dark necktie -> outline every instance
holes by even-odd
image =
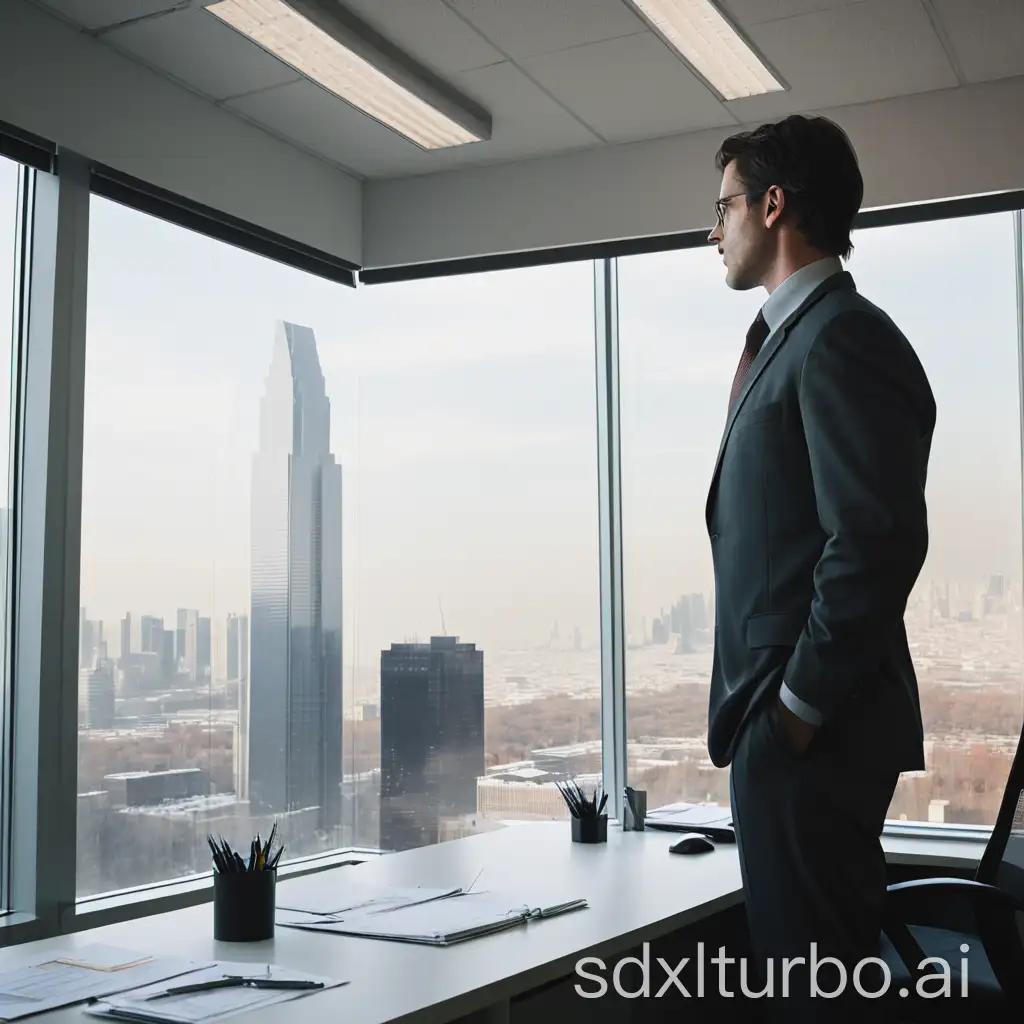
[[[760,310],[746,335],[746,341],[735,374],[730,395],[729,406],[730,412],[742,389],[752,364],[760,349],[771,332]]]

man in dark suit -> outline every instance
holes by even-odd
[[[929,384],[912,346],[888,316],[860,294],[840,261],[851,253],[850,231],[863,198],[863,183],[854,151],[842,129],[822,118],[793,117],[727,139],[715,160],[723,177],[710,241],[718,245],[731,289],[765,288],[769,296],[748,334],[735,376],[706,509],[716,579],[716,623],[708,734],[711,761],[731,768],[732,803],[755,963],[772,983],[772,1011],[781,1021],[863,1020],[881,1005],[856,996],[852,974],[858,961],[877,956],[887,880],[879,835],[901,771],[924,768],[921,707],[902,617],[927,552],[926,473],[936,412]],[[811,955],[839,959],[851,998],[812,997]],[[841,971],[827,964],[816,971],[819,992],[832,992],[841,982]],[[858,980],[867,992],[885,981],[868,966]],[[803,957],[789,973],[786,996],[782,960]]]

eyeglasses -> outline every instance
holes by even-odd
[[[715,226],[724,224],[724,218],[726,209],[728,202],[737,197],[746,195],[745,191],[722,197],[715,201],[715,208],[717,217]]]

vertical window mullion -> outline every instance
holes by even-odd
[[[595,260],[595,334],[600,545],[602,746],[603,785],[608,795],[608,815],[621,821],[627,762],[625,688],[625,649],[621,501],[617,275],[617,260]]]
[[[26,230],[30,232],[26,287],[19,320],[21,351],[15,505],[18,539],[14,586],[14,685],[11,886],[12,909],[34,915],[33,934],[51,935],[72,927],[75,901],[77,778],[77,663],[82,444],[89,196],[87,164],[73,153],[61,153],[58,175],[36,174]]]

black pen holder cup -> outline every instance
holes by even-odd
[[[276,870],[232,873],[214,872],[214,940],[229,942],[256,942],[272,939],[274,935],[276,900]]]
[[[607,830],[608,818],[606,813],[594,818],[571,818],[572,836],[572,842],[594,844],[607,842]]]

